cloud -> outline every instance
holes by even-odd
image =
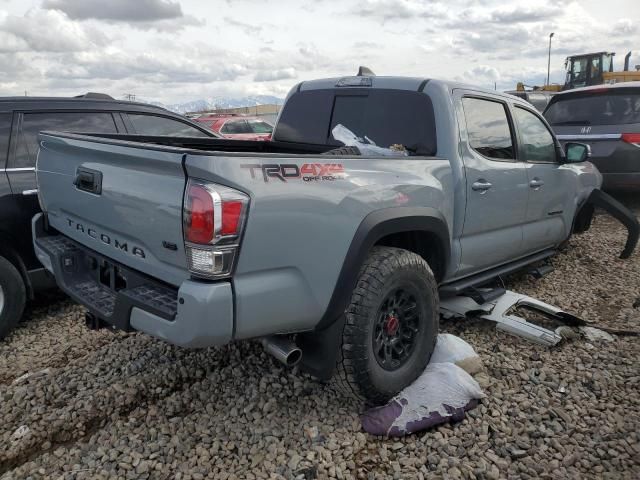
[[[407,20],[420,17],[424,18],[437,16],[443,12],[439,3],[433,2],[427,2],[415,0],[364,0],[352,9],[352,13],[358,16],[375,18],[384,22],[390,20]]]
[[[621,19],[614,23],[612,30],[613,35],[618,36],[629,36],[634,35],[639,32],[638,23],[633,21],[629,19]]]
[[[224,19],[225,24],[241,29],[245,34],[250,35],[256,35],[260,33],[263,29],[263,25],[246,23],[227,16]]]
[[[181,5],[177,2],[168,0],[45,0],[42,5],[44,9],[63,12],[70,18],[76,20],[100,20],[112,23],[126,23],[138,28],[146,30],[152,29],[165,31],[174,30],[193,25],[201,25],[205,22],[184,14]]]
[[[89,19],[96,19],[129,22],[145,22],[179,18],[183,16],[183,12],[179,3],[165,0],[45,0],[42,5],[45,9],[58,10],[64,12],[72,19],[84,20]]]
[[[35,79],[41,77],[41,72],[26,58],[24,54],[17,53],[19,54],[12,53],[10,54],[0,53],[0,64],[2,67],[0,70],[0,81],[6,84],[15,83],[17,84],[22,78],[28,78]]]
[[[200,56],[196,54],[179,56],[160,56],[146,53],[134,54],[123,52],[108,53],[96,51],[69,55],[66,59],[55,67],[48,70],[45,74],[50,78],[83,79],[87,81],[104,80],[117,80],[132,79],[140,83],[155,84],[205,83],[234,80],[249,72],[248,67],[224,52],[220,52],[214,55],[219,61],[212,61],[210,56]]]
[[[479,65],[466,71],[460,76],[456,77],[456,80],[463,82],[483,85],[494,84],[494,82],[498,82],[501,78],[500,72],[496,68],[486,65]]]
[[[107,37],[97,30],[90,30],[69,19],[64,13],[57,11],[48,11],[37,9],[31,9],[24,16],[6,15],[0,22],[0,51],[11,52],[31,51],[36,52],[66,52],[87,50],[107,43]]]
[[[519,8],[508,10],[496,10],[491,13],[491,21],[499,23],[506,23],[510,24],[519,23],[530,23],[544,21],[555,17],[562,12],[562,8],[555,5],[546,5],[535,8]]]
[[[297,78],[296,70],[293,68],[284,68],[284,69],[268,71],[261,71],[257,73],[254,77],[254,81],[259,82],[272,81]]]

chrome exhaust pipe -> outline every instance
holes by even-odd
[[[260,340],[266,352],[270,354],[287,367],[292,367],[299,363],[302,358],[302,350],[291,340],[286,336],[275,336],[263,337]]]

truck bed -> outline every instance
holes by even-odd
[[[453,217],[453,180],[449,159],[421,156],[382,157],[321,155],[334,146],[285,143],[124,135],[96,136],[43,132],[40,136],[40,150],[36,169],[40,201],[46,216],[49,233],[74,242],[96,268],[84,273],[94,276],[92,288],[102,296],[102,286],[116,292],[109,304],[115,313],[121,304],[131,306],[130,290],[142,286],[153,291],[165,286],[187,302],[176,306],[176,319],[195,305],[210,306],[210,292],[227,292],[233,285],[233,320],[218,339],[243,338],[314,329],[324,318],[333,319],[339,314],[340,303],[332,299],[343,270],[357,273],[357,267],[351,268],[367,250],[356,245],[365,238],[357,230],[400,215],[412,224],[430,215],[442,224],[443,250],[449,248],[450,226],[444,219]],[[242,192],[250,199],[236,258],[229,278],[194,279],[183,224],[185,189],[191,179]],[[120,290],[102,279],[103,269],[130,278]],[[80,280],[76,274],[58,273],[58,282],[71,282],[65,291],[76,292]],[[96,316],[115,322],[110,316],[79,296]],[[150,332],[134,314],[132,327]],[[70,268],[85,269],[86,260],[77,260]],[[226,303],[218,308],[228,311],[229,295],[220,293]],[[169,338],[164,331],[152,331],[158,337]],[[168,329],[170,324],[159,320],[156,324]],[[190,311],[189,318],[203,318]],[[263,314],[267,309],[271,312],[266,321]]]
[[[321,154],[337,147],[328,145],[319,145],[307,143],[298,143],[274,141],[262,142],[255,141],[194,137],[177,137],[119,134],[81,134],[53,132],[42,132],[48,134],[69,138],[80,137],[93,137],[94,142],[106,141],[117,141],[143,144],[147,147],[154,145],[212,152],[267,153],[304,155],[305,154]]]

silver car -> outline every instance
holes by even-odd
[[[592,153],[590,161],[595,164],[603,176],[603,190],[640,190],[640,82],[627,82],[618,84],[593,86],[571,90],[555,95],[544,112],[545,117],[555,131],[558,139],[563,143],[575,141],[590,144]]]

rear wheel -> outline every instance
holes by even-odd
[[[337,367],[336,381],[342,390],[372,404],[383,403],[407,386],[421,374],[432,355],[436,340],[439,320],[437,284],[429,265],[419,255],[403,249],[388,247],[375,247],[363,266],[346,315],[341,347]]]
[[[21,275],[11,262],[0,256],[0,339],[4,338],[17,323],[22,315],[26,301],[26,289]]]

